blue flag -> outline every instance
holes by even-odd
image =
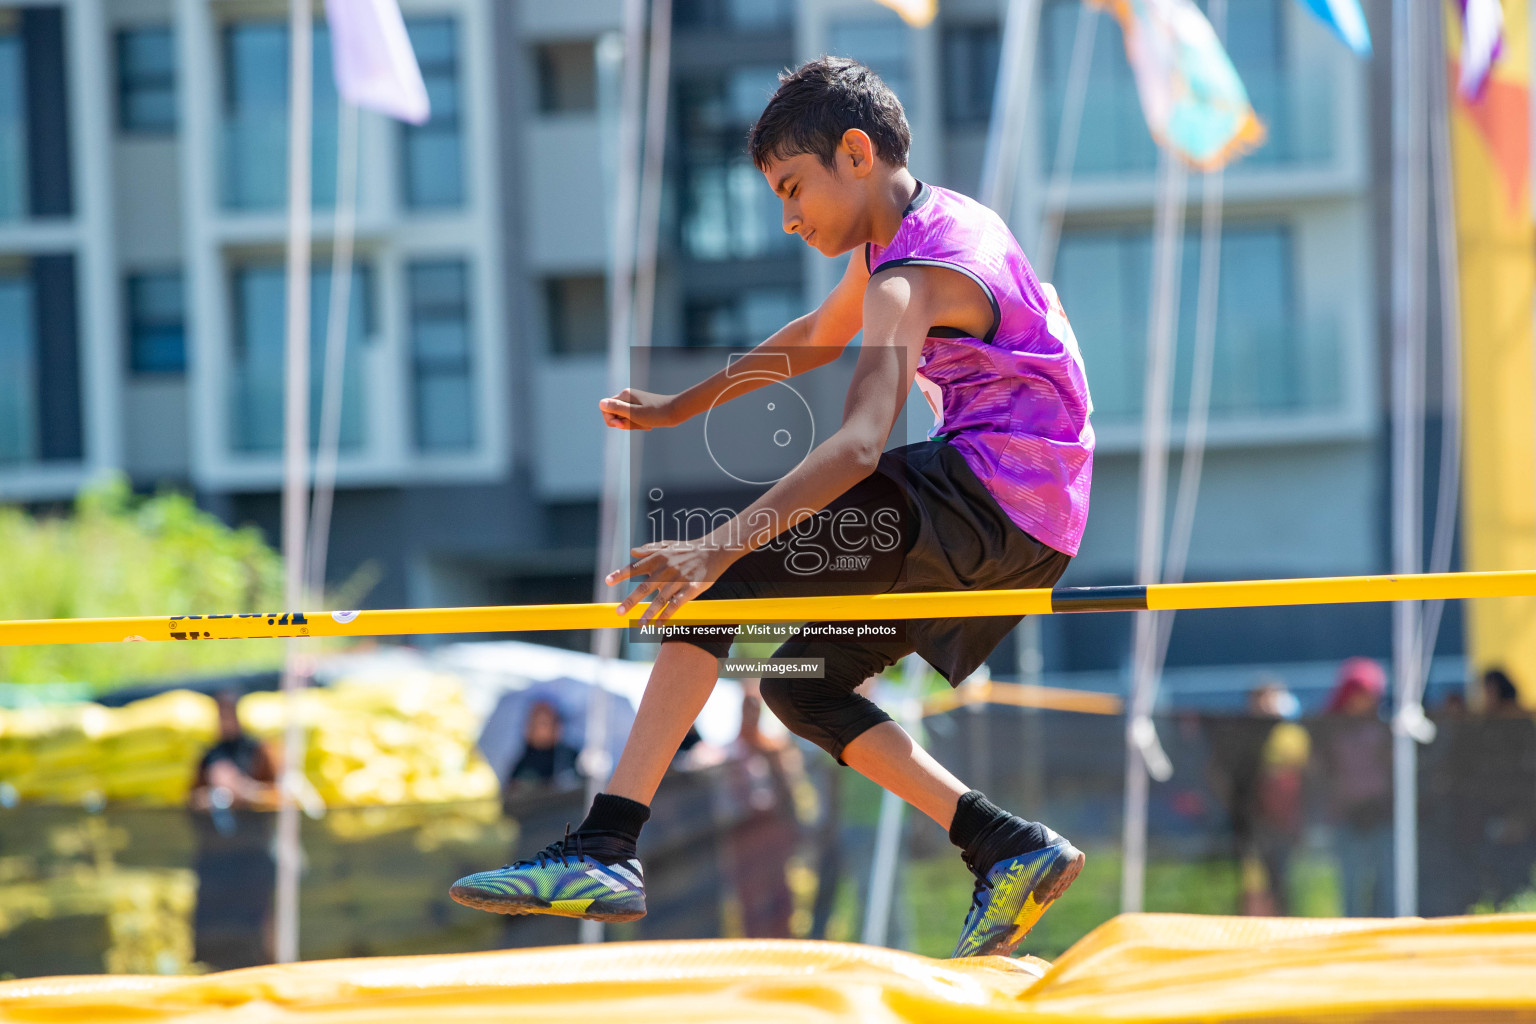
[[[1327,25],[1359,56],[1368,56],[1373,52],[1367,23],[1358,0],[1300,0],[1314,15]]]

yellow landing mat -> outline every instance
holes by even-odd
[[[1536,1021],[1536,914],[1400,921],[1255,919],[1167,915],[1124,915],[1093,931],[1052,966],[1032,959],[945,961],[854,944],[732,940],[609,944],[472,954],[331,961],[247,969],[191,978],[103,976],[32,979],[0,983],[0,1020],[35,1022],[238,1024],[270,1021],[285,1024],[524,1024],[528,1022],[623,1024],[815,1022],[958,1022],[1348,1021]]]

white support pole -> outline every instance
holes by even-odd
[[[633,345],[637,348],[649,347],[653,335],[659,240],[660,210],[662,195],[669,91],[672,0],[651,0],[649,52],[647,76],[643,159],[640,172],[634,301]]]
[[[1000,62],[984,155],[979,193],[982,202],[1008,221],[1017,188],[1018,170],[1022,156],[1030,90],[1033,79],[1041,8],[1040,0],[1009,0],[1001,46]]]
[[[313,15],[310,0],[290,0],[290,40],[286,347],[283,521],[286,608],[293,610],[305,607],[304,581],[306,550],[309,407],[309,364],[312,86]],[[285,726],[276,855],[275,959],[290,963],[299,957],[299,914],[298,891],[301,853],[296,795],[303,770],[304,751],[297,713],[297,694],[305,682],[297,639],[289,639],[282,681]]]
[[[907,805],[904,800],[889,790],[883,790],[877,828],[862,940],[865,945],[884,945],[888,937],[890,914],[893,903],[899,857],[900,833]],[[910,654],[903,667],[903,683],[895,720],[911,734],[920,728],[922,687],[928,666],[918,655]]]
[[[645,0],[624,0],[622,37],[604,36],[598,43],[600,130],[616,135],[617,145],[608,180],[613,198],[608,277],[609,324],[607,394],[615,394],[624,387],[629,370],[629,345],[633,334],[635,249],[641,136],[640,132]],[[604,576],[627,560],[630,538],[627,519],[621,527],[621,497],[630,489],[625,431],[605,429],[603,485],[593,599],[601,603],[612,599]],[[606,662],[619,656],[619,633],[614,630],[595,630],[591,650],[601,661],[587,715],[585,743],[581,756],[588,803],[603,789],[612,768],[608,751],[607,703],[604,683]],[[602,942],[603,928],[600,922],[582,921],[579,934],[583,943]]]
[[[1165,149],[1159,155],[1160,184],[1154,236],[1154,255],[1144,396],[1136,582],[1145,585],[1159,582],[1162,565],[1173,361],[1177,324],[1186,174],[1182,163]],[[1172,770],[1158,742],[1151,715],[1155,705],[1157,682],[1155,667],[1157,624],[1155,612],[1138,612],[1134,623],[1131,696],[1126,717],[1126,768],[1121,899],[1123,912],[1139,911],[1143,904],[1147,840],[1146,813],[1149,774],[1165,780]]]
[[[1392,348],[1393,570],[1400,574],[1417,572],[1422,560],[1425,324],[1425,190],[1427,123],[1424,106],[1422,6],[1413,0],[1397,0],[1393,26],[1393,344]],[[1417,683],[1421,676],[1422,636],[1421,604],[1400,601],[1393,606],[1393,672],[1396,711],[1393,717],[1394,869],[1394,909],[1397,916],[1412,916],[1417,910],[1417,830],[1416,743],[1407,726],[1417,708]]]

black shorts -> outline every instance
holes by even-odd
[[[784,533],[785,544],[764,546],[738,559],[696,601],[727,599],[1054,587],[1071,557],[1039,542],[1015,525],[948,440],[934,439],[883,453],[876,471],[837,498],[812,518]],[[777,651],[775,657],[824,658],[827,682],[850,689],[915,651],[955,686],[972,674],[1021,620],[1023,615],[889,621],[896,638],[891,642],[793,635]],[[697,627],[663,642],[688,642],[726,658],[738,627]],[[861,537],[858,522],[875,523]]]

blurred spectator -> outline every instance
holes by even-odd
[[[1318,724],[1324,783],[1341,871],[1345,914],[1351,917],[1377,917],[1391,914],[1392,833],[1392,760],[1390,728],[1379,716],[1386,685],[1386,675],[1381,665],[1372,659],[1357,657],[1344,661],[1326,707],[1327,716]]]
[[[1520,707],[1518,690],[1508,675],[1501,668],[1495,667],[1487,670],[1482,677],[1483,699],[1483,713],[1490,717],[1506,717],[1523,716],[1526,712]]]
[[[1249,711],[1256,719],[1273,721],[1259,748],[1252,815],[1252,846],[1243,852],[1244,910],[1247,915],[1289,915],[1289,866],[1292,854],[1301,841],[1305,822],[1303,795],[1306,771],[1311,755],[1311,739],[1305,727],[1292,720],[1299,715],[1299,702],[1279,680],[1265,680],[1249,694]]]
[[[1465,716],[1467,712],[1466,694],[1459,692],[1450,692],[1444,697],[1438,709],[1439,715],[1451,718],[1460,718]]]
[[[727,748],[704,740],[696,725],[690,726],[674,757],[670,766],[671,770],[694,771],[710,768],[723,763],[729,755]]]
[[[1469,812],[1468,835],[1473,845],[1473,857],[1477,899],[1497,905],[1536,883],[1532,876],[1536,860],[1536,723],[1519,705],[1517,688],[1506,672],[1495,666],[1482,675],[1482,718],[1471,720],[1470,742],[1462,751],[1461,775],[1466,781],[1463,802]]]
[[[740,934],[752,938],[790,938],[793,895],[788,883],[787,867],[799,841],[799,824],[795,811],[794,788],[803,782],[799,750],[784,741],[767,736],[761,729],[762,700],[755,680],[744,681],[740,733],[726,752],[727,785],[734,814],[741,815],[732,826],[726,844],[735,905],[740,911]]]
[[[267,746],[244,731],[237,714],[238,693],[229,690],[218,694],[219,738],[200,760],[188,800],[198,847],[194,865],[199,885],[194,919],[196,960],[217,969],[231,969],[272,962],[274,952],[273,906],[275,867],[271,851],[274,815],[265,812],[276,806],[278,763]]]
[[[539,701],[529,708],[524,731],[524,751],[511,771],[507,784],[509,789],[530,785],[569,788],[578,784],[580,777],[577,765],[579,750],[564,740],[564,724],[556,707],[547,701]]]
[[[216,696],[220,738],[204,754],[198,766],[188,803],[194,810],[211,812],[216,816],[230,808],[274,808],[276,803],[276,762],[267,746],[244,731],[237,714],[239,693],[225,690]]]

